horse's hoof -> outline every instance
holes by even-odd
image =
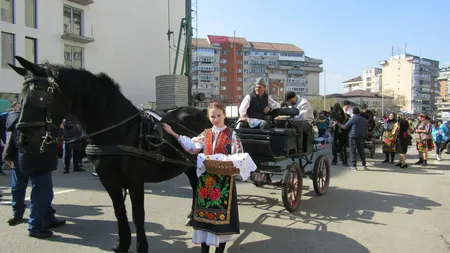
[[[148,245],[149,244],[138,244],[136,247],[136,251],[134,252],[139,253],[148,253],[149,248]]]
[[[116,242],[116,243],[113,248],[112,247],[113,252],[120,253],[128,253],[129,249],[131,245],[131,243],[124,243]]]
[[[190,227],[194,226],[193,225],[193,219],[192,218],[188,218],[185,223],[185,226]]]

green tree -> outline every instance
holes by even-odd
[[[316,97],[318,98],[314,98],[308,99],[312,106],[315,110],[320,111],[324,109],[324,99],[322,98]],[[326,101],[326,110],[328,111],[330,107],[331,107],[337,102],[338,102],[336,98],[327,98]]]

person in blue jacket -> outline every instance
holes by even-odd
[[[55,211],[52,207],[52,201],[54,196],[51,171],[57,169],[57,157],[56,146],[53,153],[50,149],[44,153],[32,154],[22,153],[18,148],[18,132],[16,125],[20,116],[20,110],[9,113],[6,124],[7,134],[6,145],[3,154],[3,161],[9,165],[14,161],[15,167],[12,171],[12,182],[11,186],[13,215],[8,221],[8,225],[13,226],[22,222],[24,213],[26,207],[25,202],[26,189],[29,181],[31,182],[30,217],[28,220],[28,225],[29,236],[36,238],[43,239],[51,237],[54,234],[49,229],[61,226],[65,224],[65,220],[55,218]]]
[[[441,156],[443,149],[442,145],[444,140],[442,130],[441,128],[442,122],[441,120],[437,120],[433,125],[432,132],[432,138],[435,145],[435,148],[438,162],[439,161],[441,161]]]

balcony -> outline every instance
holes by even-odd
[[[62,39],[67,40],[73,41],[78,43],[85,44],[94,42],[94,39],[89,37],[83,36],[77,34],[69,33],[64,33],[61,37]]]
[[[89,5],[94,3],[94,0],[67,0],[71,2],[72,2],[85,6]]]

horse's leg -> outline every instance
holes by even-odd
[[[123,193],[121,188],[117,186],[112,186],[104,185],[104,187],[108,193],[113,203],[114,210],[115,214],[118,224],[118,239],[115,246],[112,250],[115,252],[119,252],[123,253],[128,252],[129,248],[131,244],[131,233],[127,218],[125,205],[123,197]]]
[[[186,226],[192,226],[192,222],[194,209],[195,205],[195,199],[196,191],[198,180],[195,168],[189,168],[185,173],[189,180],[191,187],[193,191],[192,202],[191,210],[189,214],[185,223]]]
[[[144,223],[145,223],[144,197],[144,182],[133,182],[129,189],[130,197],[132,204],[132,211],[133,221],[135,225],[136,233],[136,253],[147,253],[149,248],[145,231]]]

